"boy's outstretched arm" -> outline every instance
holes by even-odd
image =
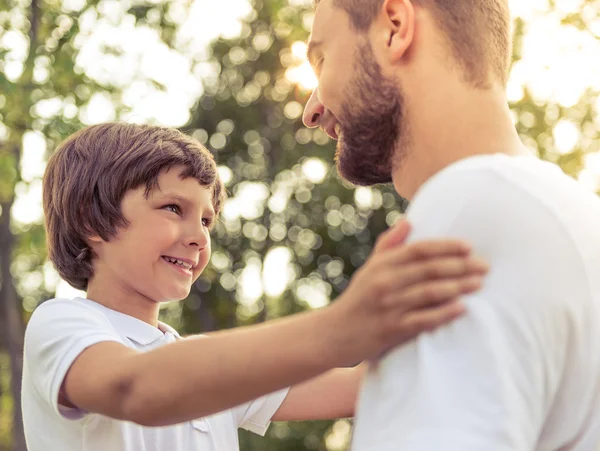
[[[364,362],[354,368],[336,368],[307,381],[291,387],[284,401],[273,417],[273,421],[299,421],[347,418],[354,416],[360,388],[363,377],[368,369],[368,362]],[[389,235],[378,243],[377,250],[382,251],[404,243],[409,231],[408,223],[401,223],[395,233]]]
[[[219,332],[208,338],[190,338],[144,353],[139,353],[117,343],[107,342],[96,344],[83,351],[71,366],[63,385],[67,401],[81,409],[150,426],[175,424],[221,411],[289,386],[309,380],[333,368],[349,366],[364,360],[375,358],[385,351],[410,339],[423,330],[430,330],[463,314],[463,307],[456,301],[459,296],[479,289],[485,264],[469,256],[469,248],[462,242],[451,240],[425,242],[387,248],[385,244],[396,240],[408,230],[406,225],[400,225],[386,233],[367,262],[355,275],[346,290],[331,306],[260,325]]]
[[[355,407],[362,379],[368,367],[368,363],[365,362],[353,368],[336,368],[308,381],[293,386],[282,404],[273,417],[273,421],[297,421],[333,419],[354,417]]]

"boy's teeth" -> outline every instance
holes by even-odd
[[[182,267],[186,269],[191,269],[191,265],[188,264],[179,260],[167,257],[164,259],[171,263],[175,264]]]

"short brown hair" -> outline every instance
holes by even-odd
[[[49,160],[43,181],[43,203],[49,256],[61,277],[77,289],[87,290],[88,281],[93,275],[93,253],[88,244],[88,238],[95,235],[107,241],[114,237],[119,227],[127,226],[127,222],[121,211],[121,202],[126,191],[146,185],[146,196],[157,184],[159,174],[163,171],[178,165],[187,167],[181,177],[192,177],[213,191],[213,205],[216,215],[220,212],[225,193],[213,156],[199,142],[175,129],[155,126],[118,123],[107,123],[84,128],[62,142]]]
[[[479,88],[484,88],[490,85],[489,75],[493,74],[502,84],[506,85],[509,73],[511,53],[510,14],[507,0],[411,0],[416,4],[429,9],[434,19],[445,34],[455,60],[462,68],[467,82]],[[369,28],[382,7],[384,0],[333,0],[334,5],[346,11],[349,15],[353,26],[357,31],[364,32]],[[322,0],[314,0],[315,9]]]

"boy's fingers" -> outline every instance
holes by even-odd
[[[404,219],[402,219],[391,228],[381,234],[377,240],[374,249],[374,253],[389,249],[400,244],[404,243],[410,232],[411,228],[409,223]]]
[[[439,327],[449,323],[461,316],[466,312],[465,306],[461,303],[459,299],[451,299],[445,305],[403,313],[398,319],[398,316],[391,316],[385,321],[395,321],[395,330],[399,332],[391,338],[389,347],[370,362],[376,366],[379,360],[384,357],[387,353],[396,346],[405,343],[410,340],[416,338],[420,333],[432,331]]]
[[[379,257],[380,264],[387,265],[399,265],[438,257],[451,256],[466,256],[470,254],[471,248],[467,243],[461,240],[449,239],[433,240],[415,242],[392,250]]]
[[[401,268],[389,267],[386,272],[392,292],[414,284],[421,282],[447,278],[455,278],[468,275],[485,274],[489,269],[488,264],[480,258],[459,256],[452,256],[448,257],[441,257],[409,264]]]
[[[407,288],[400,293],[394,296],[387,296],[382,300],[387,309],[396,310],[400,312],[415,311],[421,309],[427,309],[447,302],[460,296],[472,293],[480,289],[482,285],[482,275],[469,275],[461,278],[430,281],[419,283]]]
[[[403,322],[402,327],[405,329],[409,339],[413,338],[423,332],[431,331],[443,325],[448,323],[464,314],[466,310],[464,305],[455,299],[454,301],[439,307],[410,312],[404,315],[401,321]]]

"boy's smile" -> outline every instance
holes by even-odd
[[[179,258],[167,256],[161,257],[168,263],[172,265],[179,271],[184,274],[192,276],[192,271],[197,264],[197,262]]]
[[[211,251],[210,240],[210,230],[215,214],[212,202],[212,190],[202,185],[194,177],[181,178],[184,167],[177,166],[159,174],[156,186],[147,193],[145,185],[129,191],[125,194],[121,203],[121,210],[128,223],[125,227],[121,227],[114,238],[105,241],[98,237],[89,238],[96,256],[94,263],[94,277],[89,281],[88,296],[103,303],[114,304],[118,311],[128,304],[133,310],[150,308],[157,311],[158,303],[183,299],[188,296],[192,284],[200,275],[208,263]],[[128,312],[133,316],[140,317],[140,313]]]

